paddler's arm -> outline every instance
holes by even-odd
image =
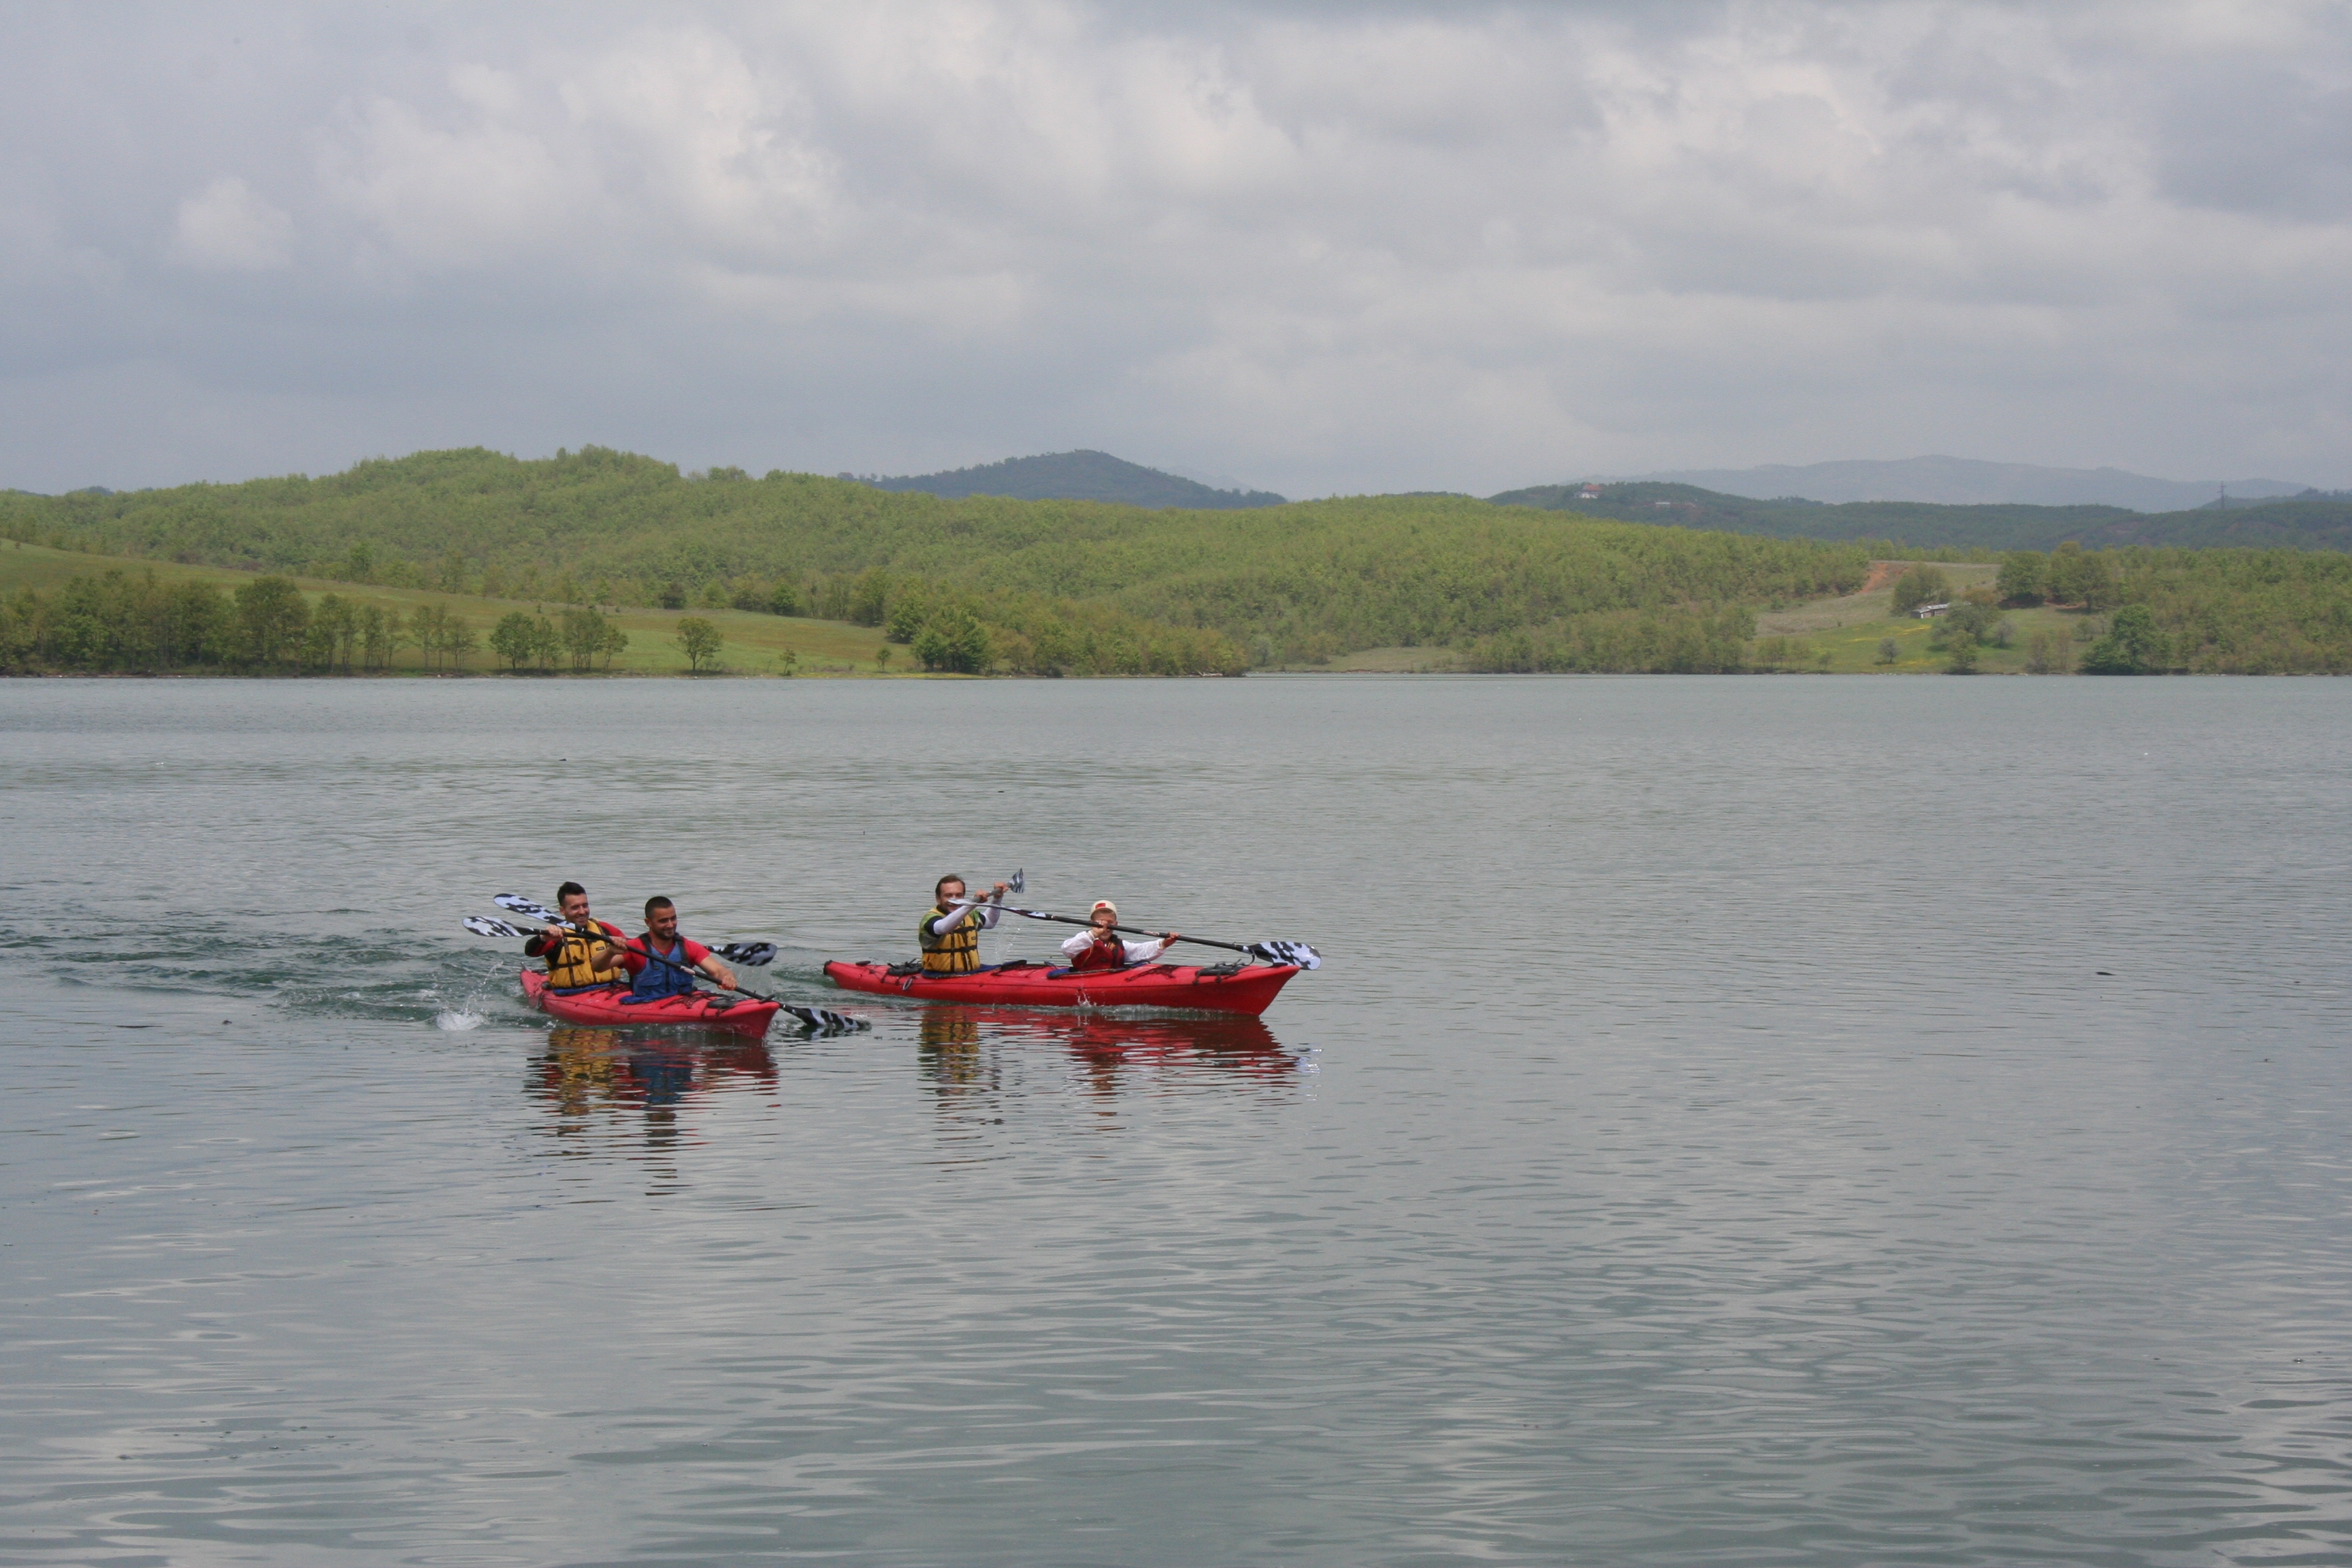
[[[627,941],[600,921],[593,922],[593,934],[591,939],[588,955],[589,967],[592,973],[619,974],[628,973],[624,955]]]
[[[676,955],[688,969],[697,971],[727,989],[734,989],[734,976],[709,949],[689,938],[680,937]]]
[[[1164,932],[1158,938],[1129,945],[1126,952],[1129,961],[1135,963],[1150,963],[1158,960],[1179,937],[1181,932]]]

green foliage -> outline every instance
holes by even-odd
[[[1950,644],[1945,673],[1958,675],[1971,674],[1975,672],[1980,657],[1979,645],[1973,637],[1954,638]]]
[[[1877,645],[1874,658],[1874,663],[1881,666],[1892,666],[1898,662],[1900,656],[1900,649],[1896,639],[1890,637],[1881,638]]]
[[[342,475],[107,495],[0,497],[0,535],[58,540],[79,550],[246,567],[264,574],[231,605],[171,610],[170,591],[106,574],[13,604],[0,625],[0,656],[10,668],[383,668],[412,642],[434,668],[462,667],[476,634],[460,621],[354,612],[315,634],[297,595],[278,605],[293,630],[247,615],[260,583],[302,568],[396,586],[470,574],[484,587],[572,605],[718,602],[857,621],[909,647],[937,622],[940,667],[1065,674],[1181,673],[1314,661],[1371,647],[1457,647],[1471,668],[1741,668],[1748,656],[1712,629],[1739,605],[1797,602],[1857,590],[1874,552],[1868,546],[1651,523],[1733,525],[1728,500],[1685,487],[1610,486],[1607,500],[1549,510],[1443,496],[1360,498],[1238,511],[1154,511],[1091,502],[939,499],[801,475],[686,479],[670,465],[593,447],[533,463],[472,449],[362,464]],[[2000,593],[2017,599],[2037,568],[2045,601],[2084,610],[2078,627],[2134,604],[2147,606],[2171,668],[2218,671],[2352,670],[2352,558],[2325,552],[2065,547],[2047,557],[1982,532],[2006,547]],[[529,664],[581,660],[563,628],[537,617]],[[2075,540],[2108,538],[2108,510],[2026,508],[2042,521],[2065,513]],[[2202,514],[2217,528],[2258,517],[2260,507]],[[1930,535],[1878,512],[1871,531]],[[1918,516],[2003,510],[1920,507]],[[2051,644],[2049,668],[2063,669],[2067,648]]]
[[[1806,639],[1775,636],[1758,639],[1748,659],[1751,667],[1770,670],[1777,670],[1811,664],[1816,656],[1811,646]]]
[[[1980,599],[1964,597],[1952,603],[1950,609],[1936,619],[1931,629],[1930,646],[1959,645],[1974,647],[1985,640],[1999,620],[1997,610]]]
[[[358,614],[358,638],[362,665],[370,670],[380,670],[389,667],[393,656],[403,639],[397,616],[378,604],[362,605]]]
[[[1946,602],[1952,596],[1949,582],[1945,574],[1935,565],[1920,565],[1907,569],[1897,581],[1893,590],[1892,604],[1894,613],[1898,616],[1912,615],[1921,605]]]
[[[2145,605],[2132,605],[2116,611],[2106,636],[2092,645],[2081,661],[2082,673],[2093,675],[2137,675],[2161,672],[2167,666],[2169,651],[2168,641],[2158,628],[2153,612]]]
[[[590,670],[601,656],[609,663],[612,649],[608,647],[609,639],[617,633],[622,647],[625,647],[626,634],[617,632],[599,611],[592,607],[573,607],[563,612],[560,645],[575,672]]]
[[[238,654],[245,662],[265,667],[289,662],[299,653],[310,616],[309,606],[291,578],[268,574],[236,588],[234,595]]]
[[[1753,613],[1735,606],[1711,615],[1687,610],[1605,612],[1565,619],[1535,632],[1515,632],[1483,640],[1470,650],[1465,663],[1473,670],[1507,673],[1570,672],[1730,673],[1746,668],[1745,647],[1754,634]]]
[[[2040,604],[2043,596],[2047,558],[2036,551],[2016,551],[2005,554],[1996,582],[1996,592],[2003,603],[2023,607]]]
[[[533,616],[517,609],[505,615],[492,629],[488,640],[494,653],[508,663],[510,669],[518,673],[533,656],[538,646]]]
[[[716,624],[701,616],[685,616],[677,623],[673,640],[688,659],[690,672],[698,673],[704,664],[716,660],[723,647],[723,637]]]
[[[209,584],[159,582],[152,569],[135,577],[117,567],[92,578],[73,578],[50,597],[28,591],[0,609],[0,672],[15,673],[37,669],[160,670],[219,665],[236,657],[236,629],[229,603]]]
[[[593,566],[679,609],[725,583],[730,599],[747,579],[772,584],[770,605],[879,627],[905,582],[954,591],[984,622],[1006,668],[1004,605],[1083,603],[1171,629],[1213,632],[1270,662],[1376,646],[1448,646],[1603,611],[1707,607],[1738,601],[1810,598],[1857,587],[1870,555],[1864,548],[1641,526],[1441,497],[1355,499],[1243,511],[1157,511],[1095,502],[940,499],[802,475],[690,482],[669,465],[595,448],[530,463],[476,449],[364,463],[341,475],[85,498],[5,498],[0,524],[70,533],[95,547],[228,565],[287,569],[350,559],[364,544],[378,581],[422,577],[415,563],[474,562],[480,579],[530,596],[541,578]],[[1066,652],[1050,631],[1033,651],[1058,667]],[[1125,658],[1097,638],[1097,658]]]
[[[314,605],[304,640],[303,666],[319,673],[335,670],[350,674],[359,641],[360,621],[355,606],[337,594],[328,593]]]
[[[460,669],[478,646],[478,637],[470,623],[444,605],[419,605],[411,612],[406,627],[406,640],[421,651],[429,668]]]
[[[863,573],[853,586],[848,598],[846,619],[861,626],[883,625],[890,587],[889,574],[877,566]]]
[[[2050,556],[2043,573],[2043,596],[2053,604],[2074,605],[2095,613],[2111,608],[2116,604],[2119,585],[2115,567],[2107,552],[2084,551],[2077,542],[2063,542]]]
[[[987,632],[970,610],[957,606],[935,614],[912,640],[911,650],[926,669],[980,674],[989,668],[992,651]]]

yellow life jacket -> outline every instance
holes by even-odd
[[[590,967],[591,940],[583,936],[565,934],[557,944],[546,950],[549,988],[560,991],[612,984],[624,973],[614,971],[598,972]],[[625,941],[615,930],[598,920],[589,922],[604,935],[614,947],[624,945]]]
[[[923,969],[928,973],[967,973],[980,969],[978,923],[968,919],[943,936],[934,934],[930,923],[944,912],[935,907],[926,910],[918,927]]]

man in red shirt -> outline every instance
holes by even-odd
[[[725,989],[735,989],[735,975],[705,947],[679,934],[676,909],[670,899],[656,896],[645,904],[647,931],[621,949],[618,957],[632,976],[631,995],[644,998],[688,994],[695,990],[693,971],[698,971]]]

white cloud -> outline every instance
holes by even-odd
[[[251,191],[241,178],[223,176],[180,202],[171,246],[173,258],[192,267],[236,271],[272,270],[290,265],[295,226],[289,215]]]
[[[184,52],[160,37],[126,69],[107,13],[82,16],[77,59],[0,61],[0,129],[30,155],[0,177],[0,207],[79,271],[54,268],[8,341],[39,332],[46,376],[79,331],[91,367],[148,353],[174,371],[136,384],[259,398],[325,390],[345,426],[306,419],[279,467],[327,468],[469,410],[469,438],[529,451],[595,439],[703,464],[908,470],[1088,444],[1299,491],[1503,486],[1602,469],[1964,451],[1987,458],[2352,482],[2351,310],[2338,282],[2352,254],[2352,16],[2326,4],[2182,0],[2041,8],[1986,3],[1117,7],[1062,0],[803,2],[604,10],[593,5],[321,17],[231,63],[236,96],[169,71]],[[1,482],[142,482],[215,469],[201,448],[114,450],[99,433],[0,448]],[[177,214],[164,254],[188,269],[271,269],[289,288],[240,294],[143,265],[141,203]]]

